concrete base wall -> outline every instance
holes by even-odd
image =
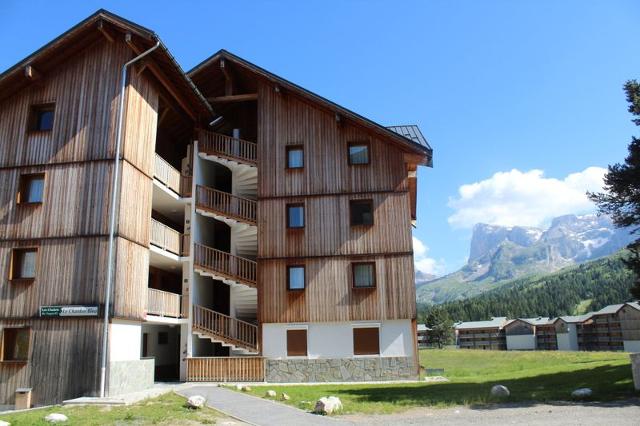
[[[155,366],[154,359],[138,359],[140,360],[118,361],[110,362],[109,367],[108,390],[108,396],[113,396],[126,393],[140,391],[151,387],[154,383],[154,370]]]
[[[309,359],[266,359],[266,374],[265,381],[273,383],[335,382],[364,381],[413,380],[418,378],[416,366],[413,358],[407,357],[378,357],[364,358]]]
[[[640,390],[640,353],[632,353],[634,354],[630,354],[632,371],[634,383],[634,386],[636,390]]]

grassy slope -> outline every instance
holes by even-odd
[[[292,398],[286,403],[311,411],[316,400],[323,396],[335,395],[341,399],[346,413],[389,413],[421,406],[441,407],[464,404],[485,404],[493,401],[489,395],[490,386],[498,383],[506,385],[511,391],[510,401],[535,401],[568,400],[572,391],[580,387],[593,388],[595,400],[612,400],[629,398],[635,396],[628,353],[548,352],[509,352],[457,350],[422,350],[421,355],[421,365],[428,368],[444,368],[446,377],[450,379],[450,383],[411,383],[376,385],[337,385],[255,386],[251,391],[254,395],[262,397],[268,389],[286,393]]]
[[[195,425],[214,424],[223,417],[216,411],[206,407],[199,410],[192,410],[185,407],[185,398],[173,393],[169,393],[156,398],[151,399],[129,406],[103,407],[94,406],[72,407],[62,407],[58,406],[8,415],[0,415],[0,419],[8,422],[13,426],[50,425],[42,419],[47,415],[53,412],[65,414],[70,420],[63,425],[80,425],[84,426],[124,424],[137,425],[169,425],[184,424]]]

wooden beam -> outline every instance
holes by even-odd
[[[38,80],[41,76],[41,75],[31,64],[25,66],[24,70],[24,74],[26,78],[32,81]]]
[[[224,96],[217,97],[207,98],[208,101],[213,102],[221,103],[222,102],[237,102],[250,101],[257,100],[259,94],[255,93],[248,94],[244,94]]]
[[[169,110],[169,107],[165,107],[160,116],[158,120],[158,126],[160,126],[160,125],[166,117]]]
[[[110,33],[108,29],[104,26],[104,22],[102,20],[98,22],[98,26],[97,27],[98,29],[109,42],[112,43],[114,42],[114,38]]]
[[[224,58],[221,58],[220,63],[220,68],[225,77],[225,96],[231,96],[233,93],[233,79],[230,72],[229,71],[226,66],[226,62]]]
[[[142,59],[139,65],[136,65],[137,69],[138,67],[137,74],[137,75],[141,75],[147,68],[148,63],[147,62],[145,59]]]
[[[158,67],[152,61],[147,61],[147,66],[156,78],[186,113],[190,116],[193,121],[197,121],[196,117],[188,106],[177,93],[170,82],[165,77]],[[131,33],[126,33],[125,37],[125,41],[137,56],[144,52],[134,44],[132,38]]]

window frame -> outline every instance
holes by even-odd
[[[9,281],[13,283],[30,283],[34,282],[37,276],[38,268],[38,261],[39,247],[35,246],[30,246],[28,247],[16,247],[12,248],[11,252],[11,256],[9,268]],[[16,264],[17,256],[18,253],[23,253],[26,252],[35,252],[34,277],[23,277],[15,276],[16,268],[20,266]]]
[[[44,188],[46,181],[46,174],[43,172],[36,173],[27,173],[19,175],[18,184],[18,191],[16,197],[16,202],[18,205],[31,206],[35,206],[42,205],[44,201]],[[27,192],[28,184],[30,180],[41,177],[43,182],[43,185],[41,201],[29,202],[31,201],[22,201]]]
[[[36,104],[32,104],[30,107],[28,120],[27,131],[30,132],[49,132],[53,131],[55,124],[56,120],[55,107],[56,103],[54,101],[50,102],[45,102]],[[40,120],[41,114],[49,111],[53,113],[52,123],[50,129],[42,129],[38,128]]]
[[[308,358],[308,327],[292,327],[286,329],[286,354],[287,358]],[[304,354],[297,353],[293,354],[290,353],[289,336],[289,332],[304,332],[304,339],[305,345],[304,350]]]
[[[374,226],[375,222],[375,216],[374,212],[375,212],[374,199],[349,199],[349,223],[351,227],[370,227]],[[368,203],[371,208],[371,223],[369,224],[362,223],[358,224],[353,223],[353,203]]]
[[[32,337],[32,328],[28,326],[6,326],[1,330],[0,343],[0,363],[24,364],[29,362],[31,353]],[[27,341],[27,357],[24,359],[11,359],[9,360],[5,359],[5,338],[7,330],[26,330],[28,334]]]
[[[301,144],[297,144],[293,145],[285,145],[285,168],[288,170],[300,170],[304,169],[305,163],[304,146]],[[298,151],[298,150],[302,152],[302,166],[291,166],[289,162],[289,155],[290,151]]]
[[[361,262],[351,262],[351,285],[352,289],[357,290],[366,290],[373,289],[377,288],[377,283],[376,262],[374,261],[365,261]],[[363,266],[366,265],[371,265],[372,269],[373,282],[371,286],[356,286],[355,284],[356,282],[355,275],[356,266]]]
[[[370,142],[366,141],[356,141],[352,142],[349,142],[347,148],[347,158],[349,166],[367,166],[371,164],[371,146]],[[356,163],[352,162],[351,153],[351,147],[361,146],[366,147],[367,151],[367,163]]]
[[[353,324],[352,327],[352,337],[353,353],[354,357],[381,357],[380,348],[380,328],[381,328],[379,324],[372,325],[362,324]],[[377,330],[377,335],[378,339],[377,344],[377,353],[366,353],[362,351],[357,351],[363,353],[357,353],[356,348],[356,330],[363,330],[366,329],[373,329]]]
[[[303,230],[306,225],[306,212],[305,203],[299,202],[301,203],[292,203],[286,204],[286,228],[289,230]],[[291,226],[289,209],[293,207],[302,207],[302,226]]]
[[[306,290],[307,284],[306,266],[303,264],[287,264],[286,269],[286,283],[287,291],[292,292],[302,292]],[[303,272],[303,288],[291,288],[291,279],[290,270],[293,268],[302,268]]]

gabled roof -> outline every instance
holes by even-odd
[[[397,143],[406,149],[412,152],[425,157],[424,164],[428,166],[432,166],[432,157],[433,151],[426,141],[423,136],[421,141],[383,126],[333,102],[329,100],[268,71],[223,49],[222,49],[196,66],[187,73],[192,77],[223,58],[226,60],[233,62],[250,71],[280,86],[284,89],[288,90],[325,107],[346,118],[350,119],[359,124]],[[401,127],[412,127],[414,132],[417,126],[398,126]]]
[[[141,50],[146,50],[159,42],[159,48],[152,52],[149,56],[158,66],[169,81],[189,103],[193,110],[203,116],[208,117],[213,115],[212,108],[193,83],[184,72],[158,36],[152,31],[105,10],[101,9],[5,71],[0,76],[0,101],[30,83],[23,73],[26,66],[31,65],[38,71],[44,73],[62,63],[76,52],[87,47],[101,38],[106,37],[103,32],[116,32],[120,35],[127,33],[135,36]]]
[[[488,321],[481,321],[461,322],[454,324],[454,328],[458,330],[465,329],[490,328],[494,328],[495,327],[500,328],[507,324],[508,322],[506,317],[494,317]]]
[[[551,318],[547,317],[537,317],[535,318],[519,318],[522,320],[532,325],[548,325],[552,324],[555,320]]]
[[[417,125],[402,125],[400,126],[388,126],[387,128],[399,134],[404,137],[413,141],[423,146],[428,149],[432,149]]]

